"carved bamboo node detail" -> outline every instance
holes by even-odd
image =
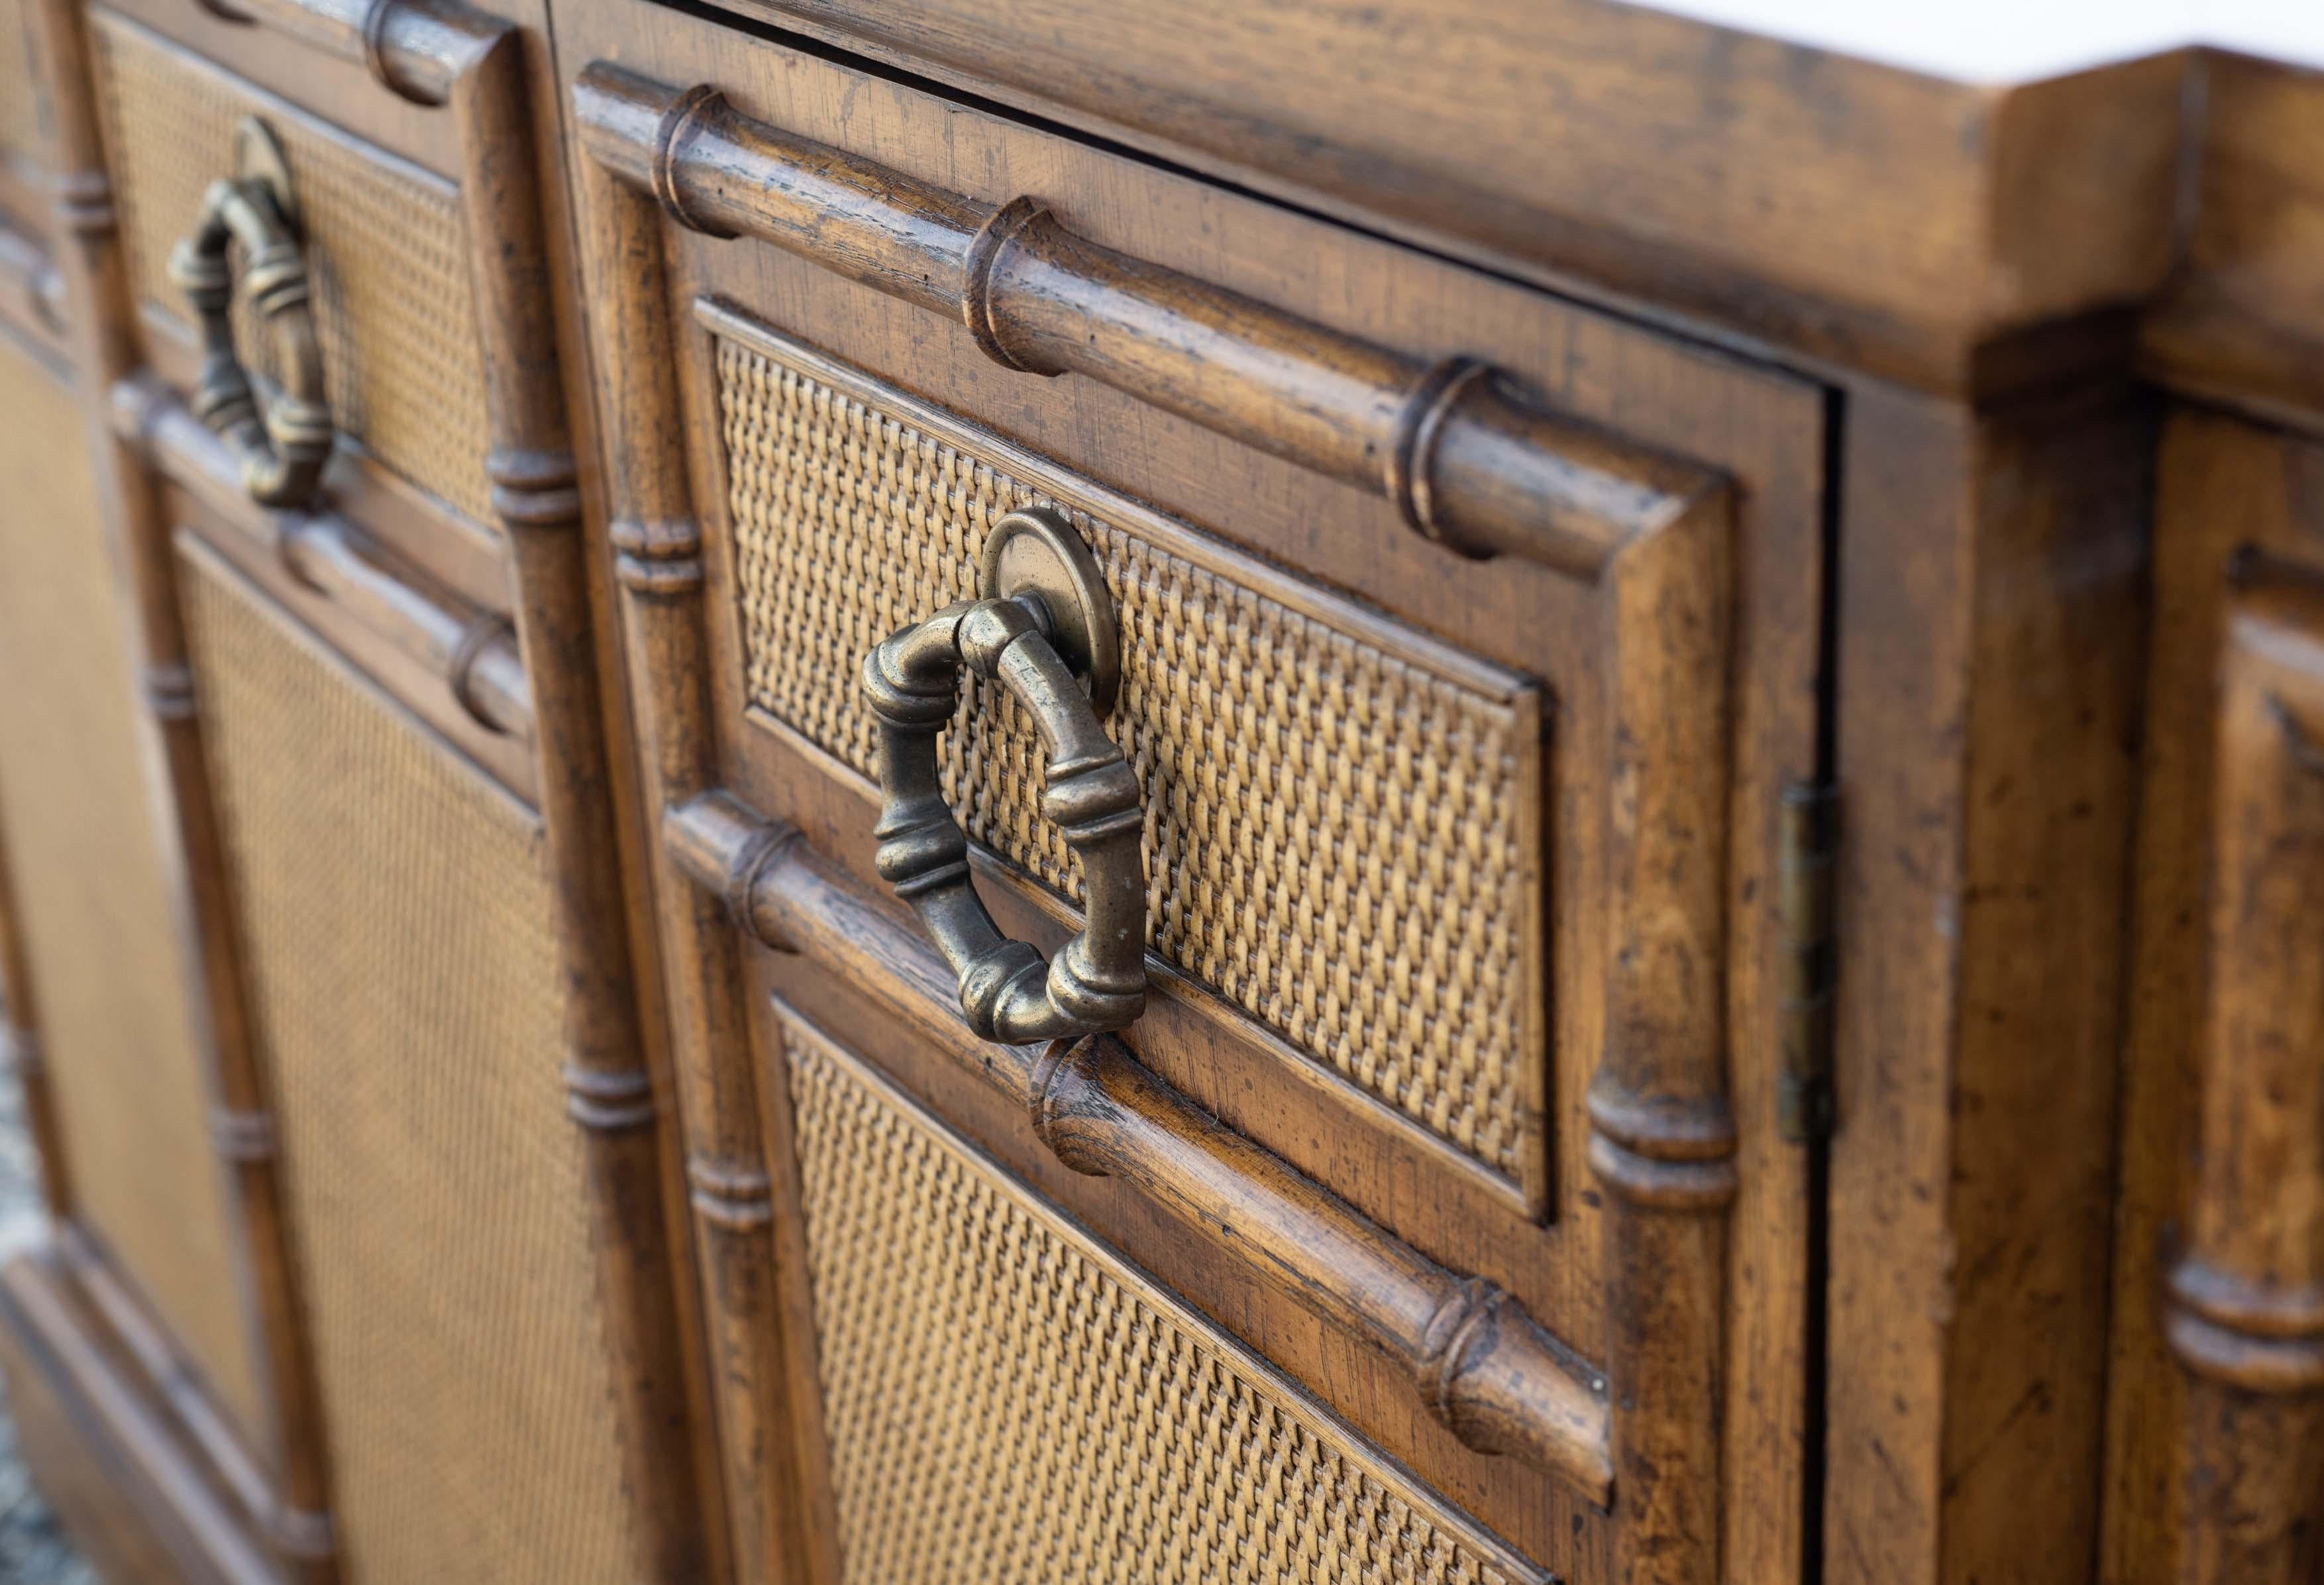
[[[692,1206],[704,1219],[732,1231],[747,1231],[768,1226],[772,1220],[771,1183],[767,1173],[755,1167],[698,1155],[688,1160],[687,1172]]]
[[[111,183],[104,170],[89,170],[59,175],[55,182],[55,213],[65,228],[78,236],[97,236],[114,231],[119,222]]]
[[[2181,1260],[2168,1274],[2165,1302],[2165,1332],[2174,1352],[2190,1370],[2229,1386],[2259,1394],[2291,1395],[2324,1389],[2324,1288],[2259,1284],[2190,1257]]]
[[[473,620],[462,633],[447,666],[447,679],[454,699],[471,718],[489,730],[504,736],[506,728],[484,704],[478,694],[476,671],[480,658],[495,644],[513,640],[515,626],[506,616],[490,612]]]
[[[1407,526],[1425,538],[1473,559],[1490,555],[1489,551],[1471,548],[1446,531],[1437,515],[1433,481],[1436,451],[1446,421],[1473,381],[1492,376],[1491,366],[1479,359],[1458,355],[1433,366],[1415,385],[1397,413],[1394,441],[1387,451],[1383,486]]]
[[[1029,197],[1019,196],[1001,206],[981,227],[970,243],[965,257],[961,306],[963,321],[982,350],[995,362],[1013,371],[1056,377],[1065,371],[1023,360],[1007,348],[1001,337],[993,313],[992,278],[995,262],[1014,240],[1050,218],[1047,207]]]
[[[276,1132],[270,1114],[217,1106],[211,1109],[210,1126],[217,1150],[223,1158],[238,1163],[271,1160],[276,1153]]]
[[[400,0],[373,0],[364,15],[360,29],[360,40],[364,65],[374,79],[392,93],[409,99],[410,96],[390,68],[385,52],[385,32]]]
[[[1699,1097],[1680,1105],[1662,1106],[1637,1101],[1599,1088],[1590,1093],[1589,1110],[1592,1128],[1586,1156],[1594,1173],[1608,1189],[1637,1205],[1673,1212],[1710,1212],[1722,1210],[1732,1200],[1738,1187],[1733,1157],[1738,1145],[1731,1114],[1721,1097]]]
[[[732,239],[739,234],[705,221],[688,209],[676,171],[687,137],[706,114],[726,107],[724,94],[708,84],[698,84],[682,92],[671,104],[657,126],[652,161],[652,192],[669,218],[684,228],[721,239]]]
[[[796,829],[779,823],[769,823],[757,830],[736,852],[727,872],[721,900],[731,922],[747,934],[756,934],[752,917],[752,900],[761,874],[785,847],[799,838]],[[766,943],[773,950],[789,951],[791,948],[772,941]]]
[[[143,672],[142,684],[148,709],[156,718],[164,721],[191,720],[198,710],[194,681],[189,667],[180,663],[149,664]]]
[[[582,505],[575,460],[570,450],[495,448],[486,456],[484,467],[490,487],[490,503],[495,514],[513,528],[567,528],[579,523]]]
[[[286,1504],[278,1507],[270,1528],[275,1549],[287,1557],[302,1562],[319,1562],[330,1561],[336,1554],[336,1530],[328,1513],[300,1509]]]
[[[688,595],[701,589],[704,577],[700,533],[690,522],[655,524],[619,521],[613,524],[610,537],[616,554],[615,575],[623,587],[649,598]]]
[[[651,1124],[658,1114],[650,1075],[640,1069],[608,1071],[586,1068],[568,1061],[560,1071],[567,1093],[566,1110],[575,1122],[597,1133],[622,1133]]]

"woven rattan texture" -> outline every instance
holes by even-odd
[[[250,1339],[243,1314],[226,1182],[210,1141],[208,1087],[195,1032],[189,964],[177,947],[176,917],[138,733],[143,705],[132,681],[125,627],[70,393],[4,343],[0,347],[0,819],[71,1180],[81,1212],[245,1429],[263,1431]]]
[[[215,758],[323,1381],[339,1520],[361,1580],[558,1585],[632,1580],[631,1529],[594,1268],[581,1145],[563,1107],[560,982],[541,839],[533,819],[200,552],[188,552],[188,585],[198,689]]]
[[[1508,702],[1434,674],[1075,508],[1067,513],[1099,558],[1121,616],[1123,662],[1120,701],[1108,724],[1143,781],[1152,948],[1347,1079],[1512,1179],[1520,1175],[1527,1052],[1524,911],[1536,904],[1521,857],[1518,824],[1528,810],[1518,714]],[[973,596],[984,535],[1010,510],[1047,498],[1032,487],[752,347],[721,338],[717,354],[751,700],[867,775],[874,767],[874,724],[857,681],[862,658],[879,640],[953,600]],[[1038,810],[1045,767],[1030,719],[1000,690],[972,690],[959,728],[945,736],[947,789],[970,836],[1069,898],[1080,884],[1064,839]]]
[[[171,248],[191,229],[208,183],[233,171],[235,129],[245,116],[259,112],[284,145],[300,202],[330,403],[337,429],[356,438],[383,464],[479,522],[493,523],[484,465],[487,431],[483,360],[457,193],[447,184],[277,107],[217,71],[170,51],[131,25],[109,19],[97,29],[99,77],[133,277],[140,295],[185,320],[186,303],[165,273]],[[249,367],[268,371],[272,348],[237,305],[241,351]]]
[[[1107,1585],[1299,1581],[1504,1582],[1534,1576],[1277,1381],[1267,1367],[1095,1245],[779,1003],[790,1078],[832,1464],[847,1580],[855,1585],[954,1581]]]
[[[42,147],[23,0],[0,0],[0,156],[24,162],[36,161]]]

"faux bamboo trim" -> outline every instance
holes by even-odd
[[[32,0],[25,20],[40,80],[51,85],[57,221],[71,241],[58,258],[100,496],[115,533],[139,666],[150,673],[187,665],[186,639],[173,570],[172,526],[156,483],[132,442],[112,432],[109,407],[115,385],[137,374],[136,310],[97,124],[86,12],[77,0]],[[263,1427],[278,1511],[328,1515],[332,1476],[311,1338],[278,1163],[271,1159],[225,1163],[240,1240],[236,1253],[271,1422]],[[183,933],[198,1003],[194,1020],[212,1104],[237,1112],[266,1112],[270,1101],[254,1047],[248,982],[236,936],[226,857],[198,713],[153,719],[175,849],[187,879],[191,930]],[[274,1551],[295,1585],[337,1585],[340,1570],[330,1548],[288,1544],[278,1535]]]
[[[1081,374],[1224,434],[1389,498],[1417,533],[1467,555],[1516,554],[1589,581],[1633,538],[1653,534],[1718,486],[1716,476],[1539,408],[1507,378],[1468,359],[1433,365],[1085,241],[1028,197],[991,205],[746,117],[706,85],[673,89],[600,61],[582,70],[573,92],[586,149],[608,172],[653,198],[674,223],[715,237],[747,236],[776,245],[853,280],[960,322],[1001,366],[1040,375]]]
[[[234,455],[159,382],[136,379],[116,383],[113,403],[116,431],[141,445],[156,468],[203,499],[235,527],[270,546],[303,585],[332,599],[398,649],[419,658],[441,680],[450,696],[488,729],[525,741],[535,736],[534,704],[516,635],[502,617],[472,610],[459,598],[424,588],[422,575],[401,569],[362,529],[333,511],[271,510],[253,505],[241,488]]]
[[[705,1481],[717,1543],[731,1551],[719,1572],[757,1581],[837,1577],[838,1571],[808,1347],[786,1323],[778,1254],[783,1219],[734,1203],[733,1171],[762,1173],[769,1157],[738,937],[719,914],[720,904],[687,885],[655,844],[651,848],[675,1088],[688,1162],[698,1300],[712,1373],[721,1479]],[[585,289],[600,367],[614,579],[622,592],[624,647],[644,802],[650,820],[709,785],[717,764],[711,710],[702,541],[690,503],[673,371],[658,350],[657,328],[666,318],[660,213],[650,192],[608,181],[595,166],[578,170],[582,256],[593,273]]]
[[[952,974],[922,937],[897,924],[787,828],[765,820],[728,793],[712,791],[677,806],[664,818],[663,841],[676,866],[711,898],[738,891],[733,876],[754,869],[747,888],[747,929],[757,941],[817,959],[881,1001],[964,1067],[983,1076],[1026,1109],[1038,1134],[1069,1167],[1131,1182],[1227,1256],[1399,1363],[1431,1411],[1469,1447],[1517,1457],[1566,1480],[1602,1507],[1614,1497],[1608,1403],[1573,1369],[1572,1357],[1494,1284],[1443,1269],[1263,1149],[1234,1134],[1148,1071],[1112,1036],[1036,1047],[987,1043],[961,1023]]]
[[[2209,886],[2208,1013],[2201,1061],[2198,1163],[2184,1219],[2184,1249],[2166,1276],[2162,1330],[2187,1374],[2185,1515],[2175,1578],[2193,1585],[2293,1585],[2310,1577],[2324,1487],[2324,1138],[2316,1126],[2324,1094],[2324,761],[2314,746],[2324,737],[2324,580],[2313,572],[2246,558],[2235,570],[2220,674]]]

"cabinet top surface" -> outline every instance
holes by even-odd
[[[2304,65],[2324,67],[2324,8],[2309,0],[1953,0],[1943,5],[1864,5],[1858,0],[1655,0],[1650,8],[1943,79],[1992,84],[2033,81],[2192,45],[2208,45]]]

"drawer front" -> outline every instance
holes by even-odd
[[[1522,1192],[1544,1184],[1541,774],[1545,709],[1537,685],[1299,581],[736,315],[712,315],[748,702],[869,779],[874,772],[875,719],[858,681],[864,655],[886,635],[957,599],[973,598],[988,530],[1020,505],[1058,505],[1094,552],[1123,626],[1121,691],[1108,726],[1139,774],[1149,869],[1148,941],[1157,957],[1327,1070],[1410,1119]],[[1081,877],[1058,827],[1039,813],[1044,766],[1030,718],[989,683],[974,682],[945,746],[946,790],[971,838],[1067,904],[1081,902]]]
[[[259,116],[281,143],[296,186],[330,407],[336,426],[388,469],[476,523],[491,524],[483,347],[468,273],[470,244],[456,184],[342,132],[123,18],[102,14],[93,34],[99,89],[134,291],[165,333],[190,345],[192,315],[167,270],[172,248],[191,232],[208,185],[235,170],[236,129],[247,117]],[[239,344],[246,367],[276,377],[273,348],[244,302],[237,305]]]
[[[1493,1585],[1546,1579],[1331,1419],[1277,1372],[1090,1237],[794,1010],[778,1003],[792,1104],[841,1544],[849,1581],[1215,1580],[1365,1577]]]
[[[564,1104],[565,1009],[551,879],[540,819],[440,742],[195,539],[180,540],[191,648],[253,987],[260,1053],[270,1080],[323,1392],[342,1544],[355,1569],[377,1580],[608,1581],[632,1578],[634,1521],[623,1478],[606,1325],[592,1261],[588,1172]]]
[[[816,1546],[818,1503],[847,1511],[846,1372],[815,1366],[846,1321],[793,1280],[839,1164],[814,1156],[802,1103],[761,1108],[758,1077],[820,1028],[1136,1271],[1324,1404],[1367,1454],[1412,1469],[1416,1502],[1566,1578],[1777,1576],[1798,1566],[1797,1448],[1805,1390],[1785,1320],[1805,1292],[1803,1166],[1775,1119],[1788,946],[1775,916],[1784,784],[1813,777],[1822,399],[1812,386],[901,83],[688,19],[613,5],[560,27],[630,665],[654,812],[706,1308],[720,1333],[737,1547]],[[1102,723],[1135,789],[1143,909],[1118,859],[1130,821],[1067,811],[1049,758],[1066,741],[1095,785],[1077,694],[967,680],[950,712],[890,636],[978,592],[1002,519],[1029,509],[1082,548],[1120,629],[1120,687]],[[1093,978],[1013,956],[1002,952],[963,898],[972,876],[998,932],[1047,953],[1122,951],[1074,932],[1141,916],[1144,1005],[1116,1042],[980,1043],[977,1019],[1040,1034]],[[996,679],[1023,654],[971,636],[954,647]]]
[[[190,960],[177,938],[181,916],[162,854],[136,720],[147,707],[128,664],[129,644],[71,388],[7,340],[0,342],[0,476],[9,482],[0,515],[0,862],[30,983],[15,987],[43,1055],[76,1217],[100,1239],[248,1434],[264,1428],[225,1180],[215,1154]]]

